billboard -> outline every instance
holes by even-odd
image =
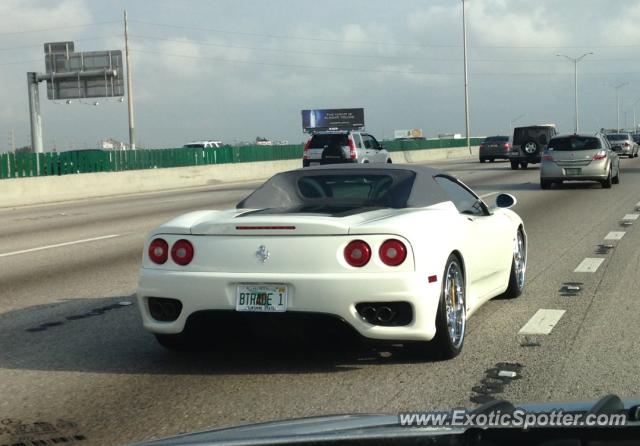
[[[349,109],[323,109],[301,110],[303,131],[310,132],[320,130],[331,130],[358,129],[364,127],[364,108],[353,108]]]
[[[405,130],[395,130],[394,133],[394,138],[396,139],[411,138],[421,138],[423,137],[423,133],[422,129],[409,129]]]
[[[47,77],[47,99],[57,100],[110,97],[124,97],[124,84],[122,51],[118,50],[83,52],[75,52],[73,42],[54,42],[45,44],[45,62]]]

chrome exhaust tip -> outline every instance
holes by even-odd
[[[382,306],[377,309],[377,310],[375,315],[378,322],[384,323],[388,323],[393,319],[395,315],[395,311],[391,308],[387,306]]]
[[[372,324],[376,323],[377,313],[376,309],[372,306],[367,306],[362,309],[361,312],[362,317],[368,322]]]

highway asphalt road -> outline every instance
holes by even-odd
[[[18,442],[17,425],[39,432],[23,435],[25,440],[64,437],[79,444],[117,445],[189,431],[257,421],[333,413],[374,412],[472,407],[488,398],[502,398],[517,402],[593,399],[610,392],[631,398],[640,394],[638,301],[640,256],[640,220],[634,221],[640,199],[640,159],[623,160],[621,183],[608,191],[595,184],[573,184],[547,191],[539,190],[537,167],[513,172],[505,162],[480,165],[475,159],[432,163],[459,177],[481,194],[507,190],[520,200],[515,209],[523,218],[529,238],[529,259],[526,290],[518,300],[491,300],[470,320],[464,350],[457,359],[441,362],[418,362],[398,351],[349,350],[333,344],[320,351],[305,344],[246,345],[224,340],[232,347],[194,355],[165,352],[142,327],[133,298],[143,241],[147,230],[177,214],[194,209],[229,207],[250,192],[257,184],[224,186],[15,209],[0,209],[0,444]],[[525,336],[518,333],[537,313],[543,320],[533,331],[550,333]],[[517,371],[516,379],[497,381],[488,377],[496,368]],[[578,283],[581,289],[574,294],[561,291],[565,283]],[[575,272],[579,264],[592,272]],[[632,225],[622,225],[625,216]]]

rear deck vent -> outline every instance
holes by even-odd
[[[294,230],[297,228],[294,226],[236,226],[236,230]]]

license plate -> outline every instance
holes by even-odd
[[[280,284],[237,284],[236,303],[236,311],[253,312],[285,312],[287,307],[287,286]]]
[[[581,173],[581,169],[579,168],[566,168],[565,171],[566,175],[580,175]]]

